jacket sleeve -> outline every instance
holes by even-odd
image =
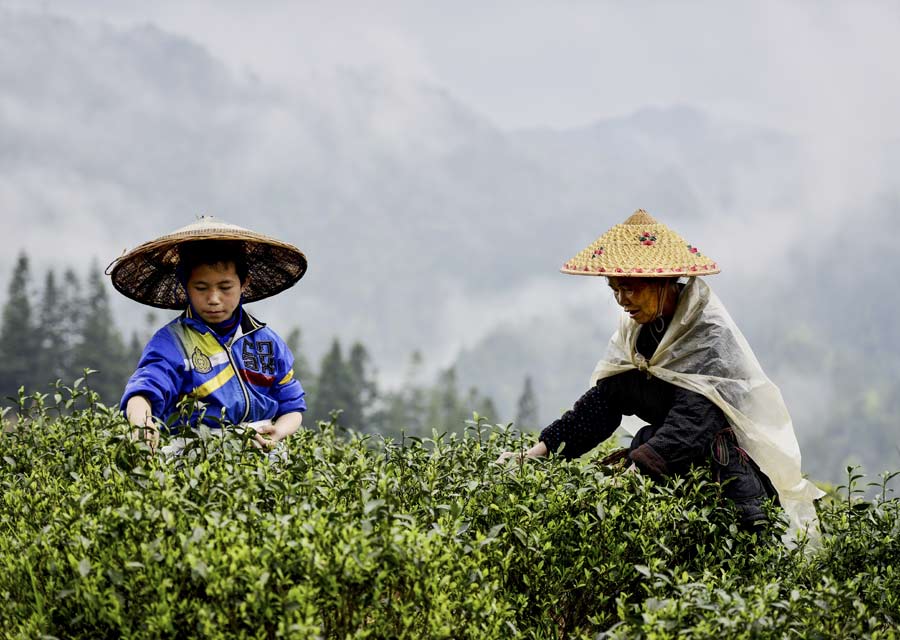
[[[574,407],[544,429],[538,439],[544,442],[550,451],[555,452],[561,444],[566,443],[560,455],[565,458],[576,458],[587,452],[612,435],[621,422],[621,414],[611,407],[605,383],[602,379],[575,403]]]
[[[145,348],[135,371],[127,382],[119,407],[124,411],[128,401],[133,395],[143,395],[150,402],[153,415],[164,420],[172,411],[178,398],[182,381],[186,373],[186,364],[180,348],[168,329],[164,327],[153,336]]]
[[[681,388],[676,388],[673,395],[673,404],[662,424],[655,431],[653,436],[630,452],[630,457],[640,470],[652,476],[663,476],[682,468],[692,461],[707,455],[716,433],[728,427],[724,413],[712,402],[698,393]]]
[[[305,392],[299,380],[295,377],[293,368],[294,360],[293,354],[279,337],[276,342],[278,346],[278,356],[276,360],[276,380],[270,390],[270,396],[279,403],[276,418],[289,412],[304,412],[307,408],[305,397]]]

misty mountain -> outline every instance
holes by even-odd
[[[310,273],[288,297],[265,303],[271,314],[302,323],[313,345],[323,344],[335,329],[369,342],[378,360],[396,361],[414,347],[435,348],[445,361],[453,348],[472,342],[468,323],[480,331],[477,316],[497,313],[494,300],[553,277],[563,261],[607,227],[641,205],[689,232],[720,212],[723,185],[762,182],[768,186],[754,201],[777,205],[790,186],[772,174],[790,175],[797,145],[784,136],[719,123],[692,109],[650,110],[576,131],[503,132],[434,87],[401,85],[391,79],[352,70],[323,75],[300,87],[272,87],[230,71],[197,45],[149,26],[127,30],[7,12],[0,24],[0,79],[6,87],[0,119],[0,165],[5,219],[17,229],[16,243],[40,260],[111,261],[119,252],[207,213],[296,242],[309,255]],[[733,162],[735,144],[752,151]]]
[[[748,123],[726,121],[687,105],[652,108],[566,130],[503,130],[438,87],[403,80],[369,69],[322,70],[291,86],[271,86],[249,73],[230,68],[196,43],[150,25],[126,29],[0,9],[0,209],[10,236],[0,275],[6,281],[17,250],[26,250],[40,269],[111,261],[124,250],[207,214],[294,242],[307,254],[309,274],[291,291],[252,309],[281,331],[301,325],[308,359],[318,360],[334,334],[366,343],[388,384],[398,379],[410,352],[421,348],[432,367],[456,363],[462,386],[475,385],[496,399],[503,419],[511,417],[525,374],[533,375],[543,420],[549,420],[579,397],[618,313],[601,278],[569,278],[557,273],[562,262],[641,206],[718,261],[724,272],[711,281],[787,398],[802,436],[812,438],[831,412],[821,398],[840,400],[840,371],[823,368],[822,362],[863,360],[878,375],[894,375],[898,343],[891,326],[898,304],[886,279],[899,261],[890,232],[898,218],[897,181],[885,178],[863,193],[822,170],[820,159],[804,139]],[[124,323],[140,324],[146,310],[117,296],[116,309]],[[885,163],[900,156],[896,141],[886,141],[878,156]]]

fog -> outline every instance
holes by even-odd
[[[645,208],[716,260],[724,271],[710,280],[787,399],[805,448],[841,432],[845,450],[814,467],[825,476],[848,455],[872,465],[899,465],[897,420],[884,410],[859,420],[886,435],[894,448],[869,457],[865,428],[843,429],[835,418],[854,420],[858,398],[889,397],[900,387],[895,364],[900,349],[892,328],[898,305],[889,274],[900,264],[892,234],[900,218],[900,79],[899,8],[889,2],[493,3],[382,3],[369,7],[354,3],[222,2],[0,2],[0,212],[8,238],[0,266],[0,283],[6,283],[17,252],[28,252],[39,283],[42,270],[111,262],[121,251],[208,214],[294,242],[309,256],[310,272],[293,290],[254,306],[254,312],[277,328],[303,327],[307,358],[317,362],[333,335],[366,343],[387,386],[398,383],[410,351],[422,349],[430,371],[456,363],[465,382],[491,392],[507,420],[525,374],[534,376],[543,420],[550,420],[581,394],[618,314],[601,279],[563,277],[561,263],[637,208]],[[140,322],[145,310],[119,296],[114,301],[123,326]]]

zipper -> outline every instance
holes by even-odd
[[[231,345],[229,344],[226,348],[226,352],[238,382],[243,394],[245,402],[245,411],[239,423],[245,422],[250,412],[250,400],[249,393],[245,386],[231,352]]]
[[[225,346],[225,350],[231,365],[235,373],[238,382],[243,394],[245,402],[245,411],[239,423],[244,423],[249,415],[250,411],[250,396],[242,378],[232,353],[232,346],[241,338],[245,337],[260,329],[257,327],[248,332],[232,338]]]

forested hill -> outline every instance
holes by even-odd
[[[413,352],[400,382],[388,386],[378,379],[378,365],[366,345],[358,341],[344,347],[336,336],[319,362],[307,357],[300,326],[293,326],[284,336],[296,355],[295,369],[308,394],[308,422],[329,418],[333,410],[340,410],[339,425],[394,437],[431,435],[432,431],[459,431],[473,411],[499,422],[514,421],[519,428],[535,430],[544,426],[548,393],[547,372],[559,366],[572,386],[558,385],[560,394],[580,395],[586,376],[571,364],[589,362],[601,348],[607,337],[588,322],[571,324],[569,333],[555,333],[545,321],[533,320],[522,327],[500,326],[474,348],[465,350],[454,365],[429,374],[425,353]],[[865,307],[858,299],[868,293],[845,282],[849,277],[821,262],[810,265],[837,295],[822,303],[850,310],[818,318],[816,322],[795,322],[809,299],[795,297],[796,315],[776,314],[777,321],[745,326],[772,378],[781,384],[793,412],[804,455],[805,470],[818,480],[837,481],[848,464],[860,464],[869,469],[885,469],[898,462],[900,391],[896,337],[880,338],[876,332],[861,332],[858,338],[866,343],[868,356],[861,360],[852,347],[834,336],[861,326],[880,326],[879,319],[865,316]],[[11,279],[0,330],[0,404],[13,407],[20,387],[56,395],[55,380],[67,385],[91,369],[87,383],[109,404],[115,406],[150,334],[174,313],[149,311],[140,327],[121,328],[109,309],[108,284],[96,266],[84,276],[71,269],[47,272],[40,287],[34,283],[27,257],[21,256]],[[786,294],[778,283],[756,290],[759,304],[773,308]],[[872,287],[888,286],[885,275],[874,269],[865,275]],[[507,377],[511,362],[537,372],[519,377]]]
[[[148,311],[142,327],[131,327],[126,334],[111,314],[106,281],[95,265],[84,278],[70,268],[60,277],[53,270],[47,271],[38,294],[34,294],[28,257],[23,254],[16,264],[0,322],[0,408],[11,409],[10,418],[14,420],[23,397],[37,393],[56,399],[74,384],[90,388],[100,401],[111,407],[117,407],[126,381],[134,370],[149,336],[176,314],[172,312]],[[460,384],[454,366],[444,369],[428,379],[424,356],[417,351],[411,356],[402,385],[387,389],[378,383],[376,367],[365,345],[357,341],[345,349],[336,336],[319,363],[311,364],[303,348],[301,328],[294,326],[283,337],[295,356],[293,371],[307,393],[306,423],[314,426],[317,420],[333,420],[337,426],[397,438],[430,436],[434,429],[459,432],[474,412],[499,420],[499,413],[492,400],[474,387]],[[515,415],[516,422],[534,427],[538,424],[532,389],[521,398],[524,410]]]

